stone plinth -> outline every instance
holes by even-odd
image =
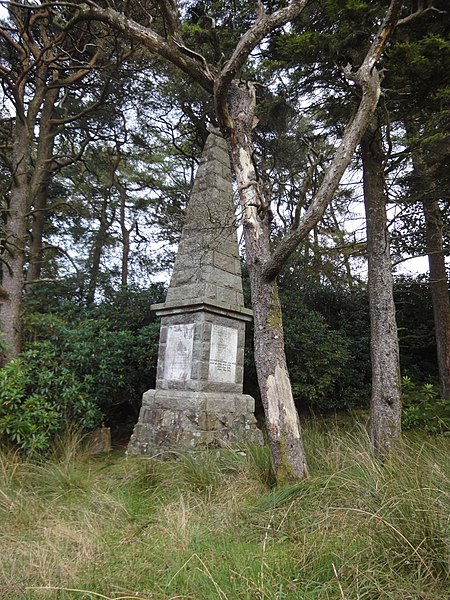
[[[260,444],[262,441],[261,432],[257,429],[254,416],[254,400],[251,396],[240,394],[226,394],[207,392],[189,392],[178,390],[148,390],[144,395],[138,423],[128,446],[128,454],[153,454],[157,448],[169,449],[231,446],[246,443]]]
[[[239,255],[232,195],[230,166],[225,140],[215,132],[208,137],[192,191],[173,273],[165,302],[152,307],[161,320],[156,389],[145,392],[139,418],[128,447],[128,454],[149,454],[162,447],[172,449],[262,441],[261,433],[256,427],[253,398],[242,393],[243,387],[245,324],[252,319],[252,311],[244,307]]]

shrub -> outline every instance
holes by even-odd
[[[351,363],[351,357],[348,340],[339,332],[330,329],[322,315],[298,303],[295,318],[288,311],[285,320],[287,334],[285,343],[286,353],[292,383],[293,393],[300,403],[321,410],[345,406],[345,402],[340,384]]]
[[[409,377],[405,376],[402,379],[403,402],[402,425],[404,429],[418,428],[422,428],[431,433],[443,433],[450,434],[450,404],[445,400],[439,398],[439,392],[433,384],[428,383],[420,385],[414,384]]]
[[[55,348],[48,342],[34,343],[29,349],[0,370],[0,434],[4,441],[8,442],[27,452],[47,450],[55,434],[61,431],[69,424],[84,429],[89,429],[101,422],[102,415],[93,398],[86,392],[86,388],[73,371],[58,360]]]

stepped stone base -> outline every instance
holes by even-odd
[[[257,428],[254,413],[254,400],[250,395],[201,392],[193,392],[178,390],[148,390],[144,395],[138,422],[135,427],[127,449],[127,455],[150,454],[162,449],[189,449],[209,447],[234,446],[244,443],[264,444],[261,431]]]

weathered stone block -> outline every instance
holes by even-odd
[[[236,271],[236,260],[233,256],[214,250],[213,253],[213,265],[219,269],[226,271],[235,275],[240,274],[240,271]]]
[[[216,413],[218,414],[222,412],[234,413],[236,408],[236,404],[234,396],[231,394],[224,394],[221,396],[210,394],[206,402],[206,408],[207,412],[212,413]]]

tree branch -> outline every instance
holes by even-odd
[[[264,13],[260,10],[257,11],[257,19],[253,26],[244,33],[237,45],[232,55],[222,69],[220,74],[214,83],[214,94],[216,109],[216,113],[219,125],[225,134],[228,131],[232,128],[231,120],[228,114],[227,105],[227,91],[238,70],[244,65],[247,58],[254,48],[273,30],[284,25],[297,17],[310,0],[292,0],[287,7],[282,8],[271,14]]]
[[[356,148],[359,143],[376,108],[381,91],[379,72],[375,66],[389,37],[393,30],[402,4],[402,0],[392,0],[384,20],[362,64],[355,74],[347,73],[351,78],[356,80],[362,88],[362,98],[355,116],[347,128],[341,143],[337,149],[320,186],[310,206],[300,220],[297,228],[289,233],[276,248],[264,269],[264,277],[269,281],[274,279],[280,272],[287,259],[322,217],[347,167]]]
[[[407,24],[419,17],[420,17],[427,13],[431,11],[436,12],[440,14],[446,14],[446,11],[442,11],[433,6],[431,6],[424,8],[423,5],[423,0],[419,0],[417,10],[406,17],[398,20],[397,26],[402,26]]]
[[[110,24],[119,31],[135,39],[154,52],[173,63],[190,76],[209,92],[213,92],[213,78],[209,67],[204,57],[175,40],[166,40],[150,28],[141,25],[132,19],[110,8],[103,9],[93,3],[83,3],[78,6],[77,14],[67,23],[59,24],[67,30],[78,22],[93,19]]]

